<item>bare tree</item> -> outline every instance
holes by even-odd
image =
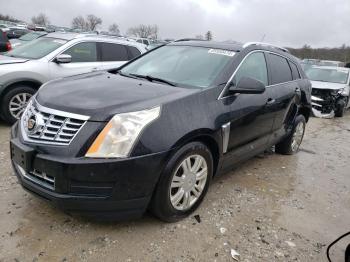
[[[135,27],[129,28],[127,34],[130,35],[142,38],[150,38],[157,39],[158,37],[158,35],[159,29],[157,25],[145,25],[141,24],[141,25]]]
[[[47,16],[43,13],[38,14],[40,15],[34,16],[31,18],[32,23],[36,25],[45,26],[49,25],[49,20]]]
[[[209,41],[211,41],[213,38],[212,32],[210,31],[208,31],[205,35],[205,39]]]
[[[19,22],[21,21],[13,17],[8,15],[4,15],[0,14],[0,20],[8,21],[13,22]]]
[[[88,27],[90,31],[94,31],[96,30],[98,26],[102,24],[102,19],[94,15],[91,14],[87,16],[86,20]]]
[[[76,29],[87,30],[88,30],[88,27],[87,22],[86,22],[84,17],[80,16],[73,18],[72,23],[72,28]]]
[[[109,26],[109,32],[115,34],[119,35],[120,33],[119,26],[115,23],[113,23],[113,24]]]

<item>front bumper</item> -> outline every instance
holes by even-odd
[[[102,219],[112,219],[117,220],[129,218],[138,218],[144,213],[150,201],[154,189],[167,158],[171,152],[165,152],[127,159],[102,159],[72,158],[60,157],[44,154],[36,151],[15,137],[15,131],[11,132],[11,157],[14,170],[23,188],[36,195],[49,201],[63,210],[73,213],[77,213],[87,216],[92,216]],[[25,152],[26,166],[21,163],[21,152]]]
[[[320,118],[334,118],[335,114],[335,113],[334,109],[330,110],[325,110],[324,107],[325,107],[324,103],[325,103],[324,99],[321,98],[316,96],[311,96],[312,104],[312,111],[314,116]]]

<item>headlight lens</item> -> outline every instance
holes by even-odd
[[[340,88],[338,91],[338,93],[342,95],[344,92],[345,94],[345,88]]]
[[[92,158],[119,158],[128,157],[139,135],[145,127],[159,117],[160,113],[160,107],[150,109],[136,112],[118,114],[114,116],[97,137],[89,149],[85,156]]]

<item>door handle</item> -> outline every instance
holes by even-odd
[[[266,105],[271,105],[275,103],[277,101],[275,99],[269,98],[266,103]]]

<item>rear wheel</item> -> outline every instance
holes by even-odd
[[[160,179],[154,194],[151,206],[152,212],[159,218],[164,221],[169,222],[177,221],[187,216],[195,210],[201,203],[207,191],[213,172],[213,161],[211,153],[205,145],[199,142],[192,142],[183,147],[170,159],[161,175]]]
[[[295,120],[293,125],[292,132],[283,140],[277,144],[276,144],[275,148],[275,152],[282,154],[290,155],[293,154],[297,153],[299,150],[300,145],[303,139],[305,131],[306,123],[305,117],[302,115],[298,115]]]
[[[5,121],[10,124],[12,124],[18,120],[21,116],[28,102],[33,95],[36,91],[34,88],[26,86],[17,86],[13,88],[12,87],[10,91],[5,94],[2,100],[1,107],[2,116]]]

